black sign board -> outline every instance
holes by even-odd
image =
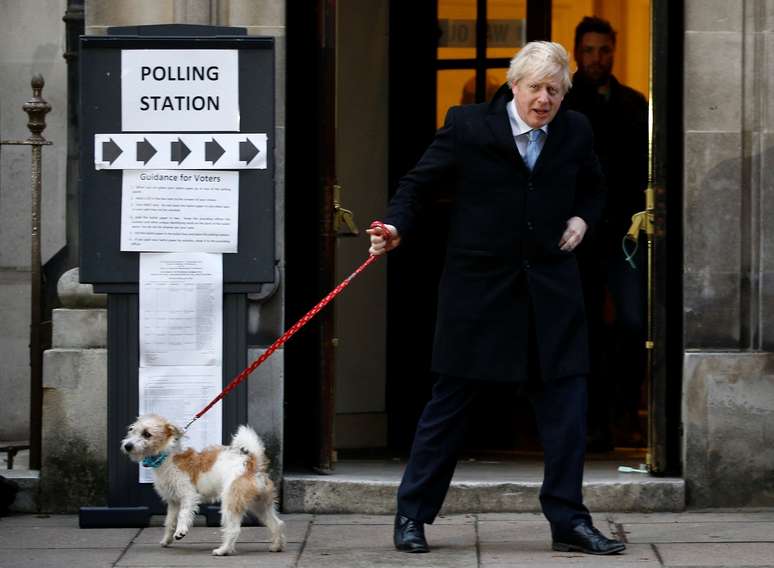
[[[83,507],[80,512],[81,528],[146,526],[150,515],[163,513],[163,506],[150,485],[139,483],[137,466],[120,453],[119,445],[127,426],[136,418],[138,406],[139,322],[139,252],[121,252],[121,219],[123,168],[152,170],[155,162],[186,177],[217,178],[218,170],[238,172],[238,252],[223,254],[223,386],[246,366],[247,346],[246,329],[247,293],[259,290],[261,284],[275,281],[274,106],[274,39],[247,36],[243,28],[178,25],[109,28],[107,36],[81,38],[80,67],[81,82],[80,241],[80,281],[94,284],[96,292],[108,293],[108,507]],[[211,119],[204,128],[193,119],[177,132],[168,126],[156,130],[128,122],[122,102],[122,61],[137,58],[133,50],[143,50],[164,60],[163,50],[173,50],[186,61],[186,49],[193,52],[229,50],[231,54],[220,54],[231,61],[238,93],[196,94],[186,89],[165,95],[157,92],[138,99],[140,110],[163,109],[170,105],[179,110],[207,111],[228,106],[233,112],[221,131]],[[191,65],[172,66],[149,65],[144,77],[160,82],[182,79],[213,80],[220,78],[213,66],[199,65],[193,56]],[[223,399],[223,439],[247,419],[246,387],[243,383]],[[218,523],[217,509],[203,508],[210,526]],[[99,157],[100,169],[95,166],[95,156]]]
[[[238,252],[223,254],[224,290],[228,292],[256,292],[260,284],[274,281],[275,249],[274,142],[274,39],[235,35],[241,29],[175,25],[111,29],[111,36],[82,37],[80,58],[82,87],[81,94],[80,277],[82,282],[95,284],[95,290],[102,292],[135,291],[138,280],[139,258],[138,252],[121,252],[120,247],[122,169],[95,169],[95,135],[130,132],[138,136],[138,143],[122,148],[111,138],[99,148],[99,155],[108,162],[129,154],[140,163],[146,163],[159,152],[151,137],[141,135],[163,132],[150,129],[139,132],[136,125],[122,123],[122,50],[238,50],[238,104],[240,133],[264,133],[268,135],[265,169],[239,169],[239,197]],[[203,144],[201,151],[216,169],[226,158],[223,140],[237,135],[207,128],[195,129],[195,124],[185,133],[213,135]],[[197,110],[221,103],[206,98],[181,96],[147,97],[142,101],[146,108],[159,108],[166,103]],[[188,165],[185,161],[192,149],[183,137],[171,144],[171,158],[184,168]],[[247,165],[255,156],[256,146],[246,137],[234,150],[234,158]],[[152,77],[170,79],[162,74],[163,66],[151,67]],[[195,67],[187,73],[194,73],[199,70]],[[184,34],[196,33],[195,38]]]

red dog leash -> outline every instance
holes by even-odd
[[[211,401],[188,422],[182,432],[187,431],[193,423],[202,416],[239,384],[245,380],[259,366],[302,327],[316,315],[347,286],[353,279],[378,258],[378,256],[370,255],[368,259],[364,262],[292,326],[269,347],[262,355],[240,373]],[[369,227],[374,228],[381,228],[385,240],[390,240],[393,236],[390,230],[380,221],[373,221]]]

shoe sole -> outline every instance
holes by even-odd
[[[618,553],[623,551],[627,547],[623,544],[620,545],[603,552],[595,551],[575,545],[560,543],[553,543],[551,548],[555,551],[564,552],[580,552],[593,555],[609,555]]]
[[[425,547],[397,547],[396,545],[396,550],[403,552],[410,553],[426,553],[430,552],[429,548]]]

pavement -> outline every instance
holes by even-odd
[[[166,549],[159,546],[162,517],[153,517],[152,527],[141,529],[79,529],[77,515],[16,515],[0,518],[0,568],[187,567],[347,568],[352,567],[539,567],[567,566],[578,567],[774,567],[774,509],[689,511],[678,513],[594,513],[595,524],[606,534],[624,538],[629,544],[624,554],[604,557],[550,551],[549,527],[541,515],[532,513],[495,513],[442,516],[425,530],[432,550],[430,554],[408,554],[395,551],[391,545],[392,517],[388,515],[334,515],[286,514],[288,547],[281,553],[270,553],[268,529],[260,527],[243,527],[236,556],[212,557],[211,550],[219,542],[219,530],[199,524],[181,541]]]

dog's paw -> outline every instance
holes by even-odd
[[[176,540],[180,540],[186,536],[189,529],[185,528],[179,528],[174,534],[174,539]]]
[[[217,556],[226,556],[234,554],[236,552],[234,548],[230,548],[223,546],[212,550],[212,555]]]
[[[270,552],[281,552],[285,547],[285,541],[284,537],[280,539],[278,539],[273,541],[269,548]]]
[[[163,547],[167,547],[171,544],[172,540],[171,536],[165,536],[160,542],[159,544]]]

